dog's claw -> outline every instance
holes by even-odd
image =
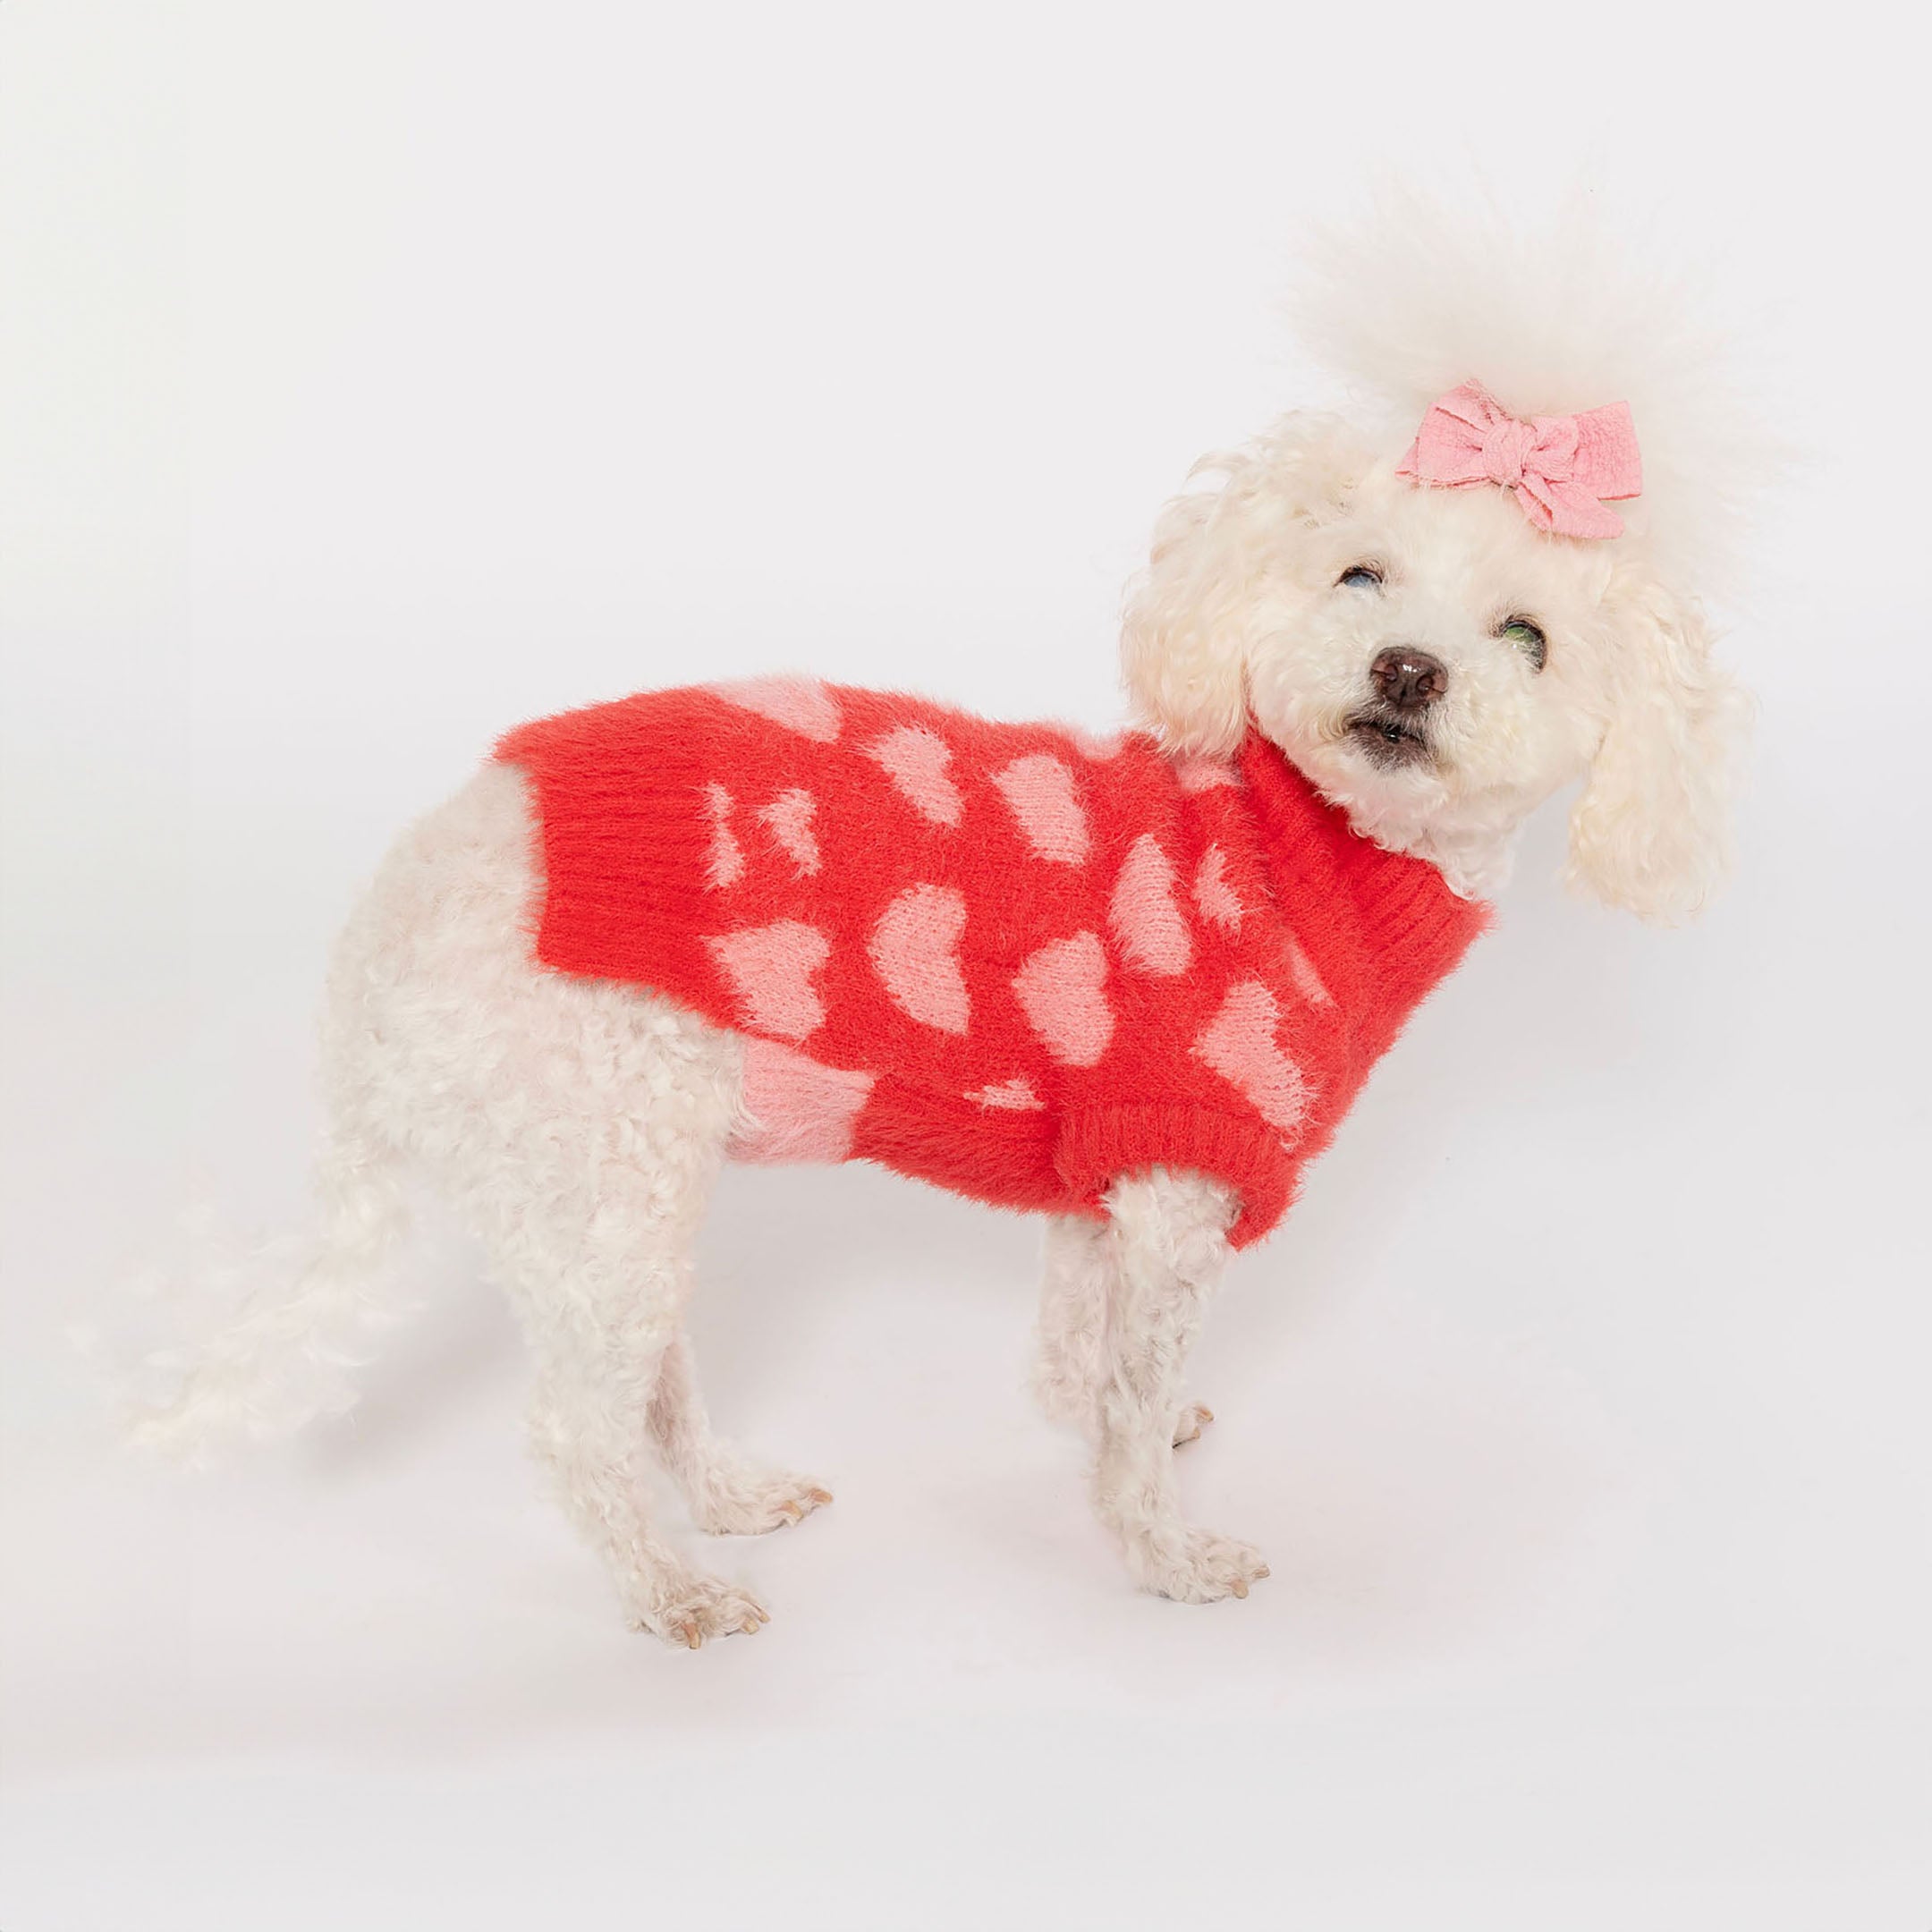
[[[1182,1410],[1177,1419],[1173,1446],[1178,1448],[1199,1439],[1205,1427],[1215,1420],[1214,1411],[1204,1404],[1191,1403]]]
[[[1246,1580],[1237,1577],[1233,1582],[1231,1587],[1233,1595],[1239,1598],[1245,1598],[1249,1594],[1249,1585]]]
[[[641,1609],[632,1619],[635,1627],[650,1631],[673,1647],[699,1650],[709,1640],[733,1634],[755,1632],[769,1617],[763,1606],[743,1589],[715,1579],[692,1577],[672,1600],[651,1609]]]
[[[807,1516],[833,1500],[830,1491],[795,1476],[769,1476],[757,1479],[744,1478],[714,1494],[695,1510],[701,1528],[712,1534],[758,1535],[799,1524]]]

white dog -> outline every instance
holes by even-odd
[[[1124,621],[1125,679],[1148,736],[1106,744],[979,724],[907,703],[860,731],[867,696],[793,682],[637,701],[610,728],[698,717],[714,765],[685,770],[661,731],[640,765],[685,837],[676,882],[620,932],[604,899],[631,886],[606,815],[582,828],[612,740],[571,737],[551,767],[519,741],[398,843],[342,938],[328,995],[321,1233],[208,1343],[169,1360],[180,1379],[139,1424],[154,1441],[197,1441],[218,1423],[278,1428],[343,1402],[332,1363],[405,1218],[405,1183],[424,1177],[481,1236],[538,1357],[531,1439],[575,1522],[606,1559],[631,1620],[678,1644],[761,1624],[756,1598],[691,1567],[648,1520],[642,1459],[663,1465],[707,1531],[756,1534],[831,1500],[812,1479],[750,1467],[710,1433],[683,1325],[696,1233],[721,1160],[863,1154],[1048,1215],[1039,1383],[1045,1402],[1093,1442],[1097,1506],[1145,1588],[1191,1602],[1241,1595],[1267,1570],[1255,1549],[1183,1521],[1170,1465],[1208,1416],[1180,1393],[1183,1355],[1232,1247],[1273,1215],[1405,1011],[1462,948],[1533,809],[1578,778],[1570,868],[1601,899],[1657,919],[1693,911],[1721,874],[1741,699],[1713,662],[1688,576],[1709,554],[1730,448],[1697,359],[1666,352],[1668,317],[1574,252],[1444,234],[1430,216],[1332,273],[1308,333],[1369,398],[1345,417],[1292,415],[1165,510]],[[1407,931],[1316,943],[1309,882],[1360,863],[1456,928],[1453,943],[1371,1028],[1339,981]],[[823,931],[856,918],[833,863],[846,767],[788,784],[733,767],[744,759],[864,759],[913,871],[848,961]],[[946,1135],[864,1139],[914,1054],[888,1030],[988,1068],[985,1084],[947,1097]],[[1263,777],[1330,844],[1284,889],[1270,852],[1240,871]],[[1067,1153],[1081,1080],[1164,1102]],[[1141,1080],[1200,971],[1219,972],[1157,1085]],[[876,1003],[870,1061],[839,1031],[846,1000]],[[690,953],[676,970],[614,966],[632,943]],[[988,891],[1018,936],[970,942]],[[735,893],[757,913],[720,925]],[[1008,1179],[971,1178],[1012,1152]]]

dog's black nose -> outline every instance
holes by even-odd
[[[1381,650],[1370,666],[1370,677],[1382,700],[1397,711],[1420,710],[1442,699],[1448,684],[1448,669],[1436,657],[1417,649],[1398,647]]]

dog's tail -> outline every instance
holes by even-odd
[[[371,1333],[407,1311],[394,1303],[393,1271],[386,1267],[411,1222],[394,1156],[351,1139],[328,1143],[318,1165],[317,1191],[321,1214],[313,1232],[250,1245],[220,1239],[208,1225],[190,1231],[191,1252],[184,1261],[140,1285],[174,1334],[191,1338],[148,1352],[127,1379],[123,1405],[130,1436],[144,1445],[199,1460],[224,1436],[270,1437],[292,1432],[317,1416],[345,1411],[356,1399],[349,1371],[361,1362]]]

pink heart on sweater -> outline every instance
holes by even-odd
[[[1106,996],[1106,957],[1097,936],[1085,930],[1070,938],[1042,946],[1026,960],[1013,981],[1016,996],[1034,1030],[1055,1057],[1070,1065],[1089,1068],[1099,1062],[1110,1040],[1115,1021]]]
[[[870,945],[870,957],[891,997],[911,1019],[943,1031],[963,1036],[969,1029],[970,1004],[957,951],[967,917],[966,901],[957,889],[926,884],[908,887],[891,902],[878,920]]]
[[[958,824],[963,811],[963,800],[946,771],[953,752],[940,735],[924,725],[905,725],[894,730],[866,748],[866,755],[883,767],[902,795],[922,817],[936,824],[950,827]]]
[[[758,812],[758,818],[770,829],[775,841],[791,859],[801,877],[816,875],[821,868],[821,856],[814,828],[816,802],[810,792],[795,786],[779,794]]]
[[[829,743],[836,740],[843,718],[837,702],[821,681],[807,677],[769,675],[708,686],[715,696],[734,706],[785,726],[817,742]]]
[[[1280,1011],[1270,991],[1259,982],[1247,981],[1233,986],[1217,1013],[1196,1042],[1192,1051],[1223,1079],[1230,1082],[1284,1138],[1293,1133],[1306,1114],[1310,1096],[1301,1072],[1282,1051],[1275,1038]]]
[[[1136,839],[1121,869],[1110,901],[1109,916],[1118,948],[1127,962],[1154,975],[1174,976],[1186,971],[1193,952],[1186,921],[1174,897],[1174,870],[1155,834],[1148,833]]]
[[[776,1042],[754,1038],[746,1043],[743,1057],[742,1105],[747,1120],[733,1135],[729,1149],[732,1157],[747,1163],[774,1165],[794,1162],[841,1162],[851,1153],[855,1123],[875,1083],[871,1073],[829,1067]]]
[[[1209,847],[1199,863],[1194,881],[1193,895],[1203,918],[1232,934],[1239,931],[1244,910],[1227,877],[1226,855],[1217,844]]]
[[[706,944],[734,992],[749,1025],[757,1030],[793,1041],[802,1039],[825,1021],[825,1008],[812,979],[829,956],[829,941],[817,928],[786,919],[761,928],[749,928],[708,939]]]
[[[1088,825],[1072,770],[1062,759],[1043,752],[1021,757],[992,775],[992,782],[1003,793],[1024,837],[1037,857],[1055,864],[1077,865],[1084,862],[1089,850]]]

